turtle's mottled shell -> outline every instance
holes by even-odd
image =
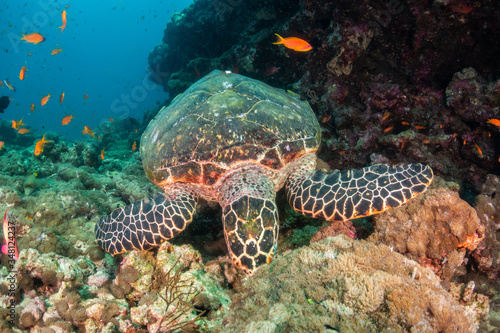
[[[161,109],[157,116],[152,120],[141,139],[141,151],[144,169],[152,182],[159,186],[180,182],[199,185],[212,186],[228,171],[241,162],[254,162],[275,170],[280,170],[288,164],[304,154],[317,151],[320,140],[320,129],[317,119],[307,102],[300,101],[297,95],[273,88],[266,84],[237,74],[214,71],[194,84],[181,95],[176,97],[170,105]]]

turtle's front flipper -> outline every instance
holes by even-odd
[[[276,251],[278,234],[278,215],[275,200],[276,193],[273,183],[265,175],[258,172],[258,167],[255,171],[250,168],[249,170],[241,170],[228,177],[221,188],[219,202],[222,207],[224,231],[227,245],[234,264],[248,275],[252,275],[258,267],[271,261]]]
[[[167,193],[156,193],[152,199],[145,199],[122,208],[118,208],[109,215],[100,218],[95,227],[95,235],[99,246],[113,255],[134,250],[147,250],[158,246],[165,240],[171,239],[184,230],[192,220],[196,209],[197,195],[189,190],[182,188],[165,189]]]
[[[290,175],[285,185],[288,201],[295,210],[307,216],[324,219],[328,221],[342,221],[380,213],[388,209],[400,206],[410,199],[423,192],[432,181],[433,175],[431,167],[420,164],[399,165],[393,166],[379,164],[356,170],[350,170],[341,172],[335,171],[329,174],[321,170],[311,170],[312,166],[295,169]]]

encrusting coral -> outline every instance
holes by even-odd
[[[432,271],[401,255],[384,245],[377,245],[367,241],[356,241],[340,235],[290,252],[277,258],[268,266],[262,268],[248,281],[244,282],[242,291],[233,297],[233,301],[218,332],[323,332],[328,331],[357,332],[476,332],[476,319],[473,313],[462,306],[440,286],[440,280]]]
[[[458,197],[458,193],[444,188],[432,188],[419,197],[409,202],[406,206],[383,213],[374,218],[375,232],[369,239],[393,247],[395,251],[401,253],[431,269],[442,278],[448,280],[452,278],[458,268],[462,263],[467,250],[472,252],[484,236],[484,228],[481,224],[475,210],[466,202]]]
[[[500,197],[500,178],[494,175],[488,175],[481,192],[475,199],[474,207],[482,223],[486,229],[485,237],[477,247],[472,256],[474,264],[479,272],[484,272],[489,279],[493,280],[497,278],[500,270]]]

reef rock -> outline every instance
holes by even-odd
[[[325,332],[329,331],[350,332],[476,332],[474,314],[463,307],[441,287],[440,280],[432,271],[397,253],[387,246],[374,244],[367,241],[355,241],[344,236],[336,236],[300,249],[292,251],[275,259],[271,264],[261,268],[252,278],[243,283],[242,291],[233,297],[229,310],[223,320],[223,328],[216,332]]]
[[[500,178],[494,175],[488,175],[487,179],[483,186],[482,191],[475,199],[474,205],[482,224],[486,227],[485,237],[477,247],[477,249],[472,253],[472,257],[475,263],[476,269],[481,272],[484,272],[489,279],[493,280],[497,278],[500,267]]]
[[[484,229],[481,225],[475,210],[463,200],[459,198],[459,194],[443,187],[429,190],[402,207],[388,211],[375,217],[374,220],[376,232],[371,236],[371,240],[381,242],[399,252],[429,268],[444,279],[451,279],[462,262],[465,256],[466,250],[473,251],[484,236]]]

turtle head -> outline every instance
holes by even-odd
[[[247,276],[252,275],[258,267],[271,262],[277,248],[278,226],[278,215],[275,200],[276,191],[272,182],[257,167],[233,172],[225,179],[220,191],[219,200],[222,207],[224,232],[230,255],[235,266],[243,270]]]

